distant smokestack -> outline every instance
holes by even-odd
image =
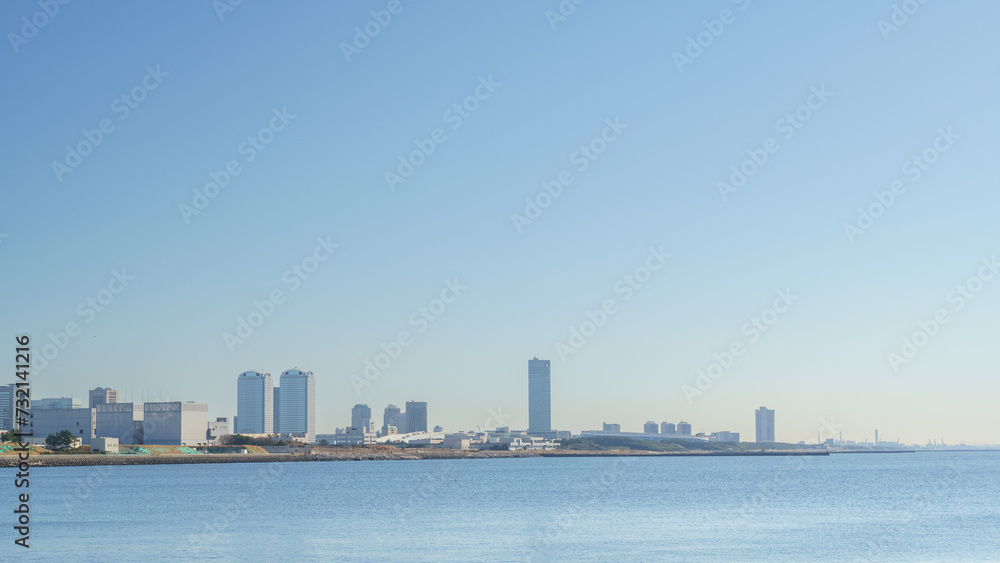
[[[878,436],[878,429],[875,429],[875,445],[877,445],[879,441]]]

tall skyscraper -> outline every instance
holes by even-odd
[[[677,424],[676,429],[677,433],[683,435],[691,435],[691,425],[684,421],[682,421]]]
[[[427,419],[427,402],[418,402],[408,401],[405,406],[406,433],[419,432],[425,432],[428,430]]]
[[[774,410],[762,406],[755,411],[756,417],[756,442],[775,442],[775,433]]]
[[[358,428],[362,428],[364,419],[371,419],[371,408],[366,404],[357,404],[352,408],[351,415],[351,427]]]
[[[661,429],[660,434],[674,434],[676,431],[676,427],[674,423],[662,422],[661,425]]]
[[[386,435],[388,430],[388,426],[392,425],[391,420],[394,416],[399,415],[402,411],[395,405],[390,404],[384,409],[383,418],[382,434]]]
[[[528,433],[551,432],[551,411],[550,364],[549,360],[540,360],[536,357],[528,361]]]
[[[283,371],[280,377],[280,394],[279,417],[280,426],[278,432],[298,435],[302,437],[309,443],[314,442],[316,433],[315,410],[315,378],[313,373],[296,369]]]
[[[118,391],[113,389],[99,387],[89,391],[89,399],[88,408],[96,408],[97,405],[106,404],[114,404],[118,403]]]
[[[644,424],[643,433],[646,434],[659,434],[659,425],[653,421],[649,421]]]
[[[240,434],[268,434],[273,432],[273,402],[272,379],[270,374],[256,371],[248,371],[241,374],[238,379],[238,399],[236,427],[233,433]]]
[[[5,430],[14,430],[14,426],[16,398],[16,392],[17,386],[14,384],[0,386],[0,429]]]

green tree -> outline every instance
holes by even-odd
[[[319,443],[320,446],[329,446],[329,441],[326,439],[321,439]]]
[[[46,446],[52,449],[61,449],[70,447],[72,443],[74,436],[70,430],[63,430],[57,433],[51,434],[45,440]]]
[[[13,433],[9,432],[3,432],[0,436],[0,442],[15,442],[16,438],[14,437]]]

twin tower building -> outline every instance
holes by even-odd
[[[272,376],[268,373],[256,371],[247,371],[238,376],[238,404],[233,433],[246,435],[263,434],[278,434],[301,439],[309,443],[315,442],[316,434],[315,399],[315,378],[313,372],[291,369],[281,373],[278,387],[272,385]]]

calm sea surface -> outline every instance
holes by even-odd
[[[340,462],[48,468],[31,469],[31,550],[13,549],[10,505],[14,501],[13,470],[2,469],[5,538],[0,560],[28,559],[74,561],[157,560],[396,561],[1000,561],[1000,452],[831,455],[827,457],[617,458]]]

